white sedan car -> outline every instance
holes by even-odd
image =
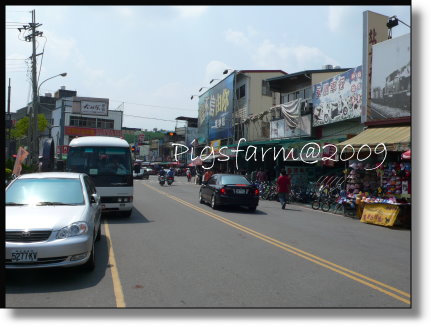
[[[9,184],[6,189],[6,250],[5,265],[6,269],[20,269],[54,267],[67,267],[80,265],[89,270],[95,269],[95,241],[100,239],[101,229],[101,205],[100,198],[90,177],[84,173],[54,172],[45,173],[33,173],[20,176]]]

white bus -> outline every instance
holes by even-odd
[[[130,217],[133,206],[133,183],[132,156],[129,144],[123,139],[117,137],[99,136],[87,136],[75,138],[71,141],[68,155],[66,163],[66,171],[86,173],[92,178],[101,197],[102,207],[103,212],[119,212],[126,217]]]

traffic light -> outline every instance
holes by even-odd
[[[134,152],[135,154],[136,148],[135,146],[131,146],[131,150],[133,154]]]
[[[166,134],[170,137],[172,137],[176,136],[176,133],[175,132],[169,132]]]

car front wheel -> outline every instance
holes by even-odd
[[[95,267],[95,243],[93,238],[93,240],[92,247],[89,259],[87,261],[82,267],[85,271],[93,271]]]
[[[199,201],[202,205],[203,204],[205,203],[202,197],[202,193],[200,190],[199,195]]]

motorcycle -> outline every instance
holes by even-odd
[[[168,185],[171,185],[174,181],[174,177],[170,176],[169,177],[168,175],[167,180]]]
[[[165,179],[166,180],[165,176],[159,176],[159,183],[162,187],[165,183]]]

